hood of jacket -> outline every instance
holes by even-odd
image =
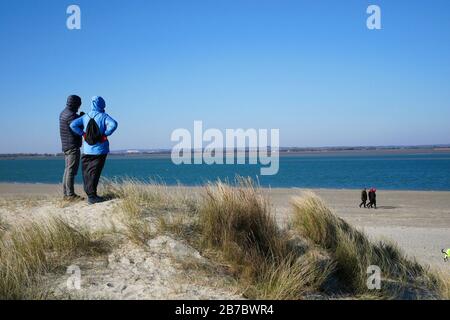
[[[80,97],[76,95],[70,95],[67,100],[66,106],[69,110],[73,112],[77,112],[82,103]]]
[[[97,96],[92,98],[92,111],[101,112],[99,113],[104,113],[105,111],[106,104],[104,99],[101,97]]]

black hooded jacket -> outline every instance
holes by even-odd
[[[363,201],[367,201],[368,197],[367,191],[365,190],[364,189],[361,193],[361,200]]]
[[[77,96],[69,96],[67,103],[66,108],[61,112],[59,120],[60,124],[60,134],[62,146],[62,151],[65,152],[71,149],[76,148],[80,148],[82,144],[82,138],[74,133],[70,128],[70,123],[74,120],[80,116],[77,112],[81,104],[81,98]]]

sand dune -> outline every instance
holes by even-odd
[[[162,235],[148,241],[144,246],[138,246],[128,242],[123,242],[106,255],[92,259],[79,259],[73,262],[82,269],[82,290],[74,292],[68,291],[66,283],[68,276],[64,274],[48,275],[46,281],[47,288],[56,297],[68,298],[111,299],[236,299],[241,298],[233,288],[233,279],[221,273],[219,268],[204,258],[193,248],[181,241]],[[379,210],[358,209],[359,190],[313,190],[339,215],[358,228],[363,230],[374,239],[386,238],[396,241],[408,255],[416,257],[420,262],[450,273],[450,263],[444,263],[439,249],[450,247],[450,192],[379,191],[378,196]],[[116,208],[120,200],[114,200],[89,207],[85,202],[67,203],[59,200],[59,185],[36,185],[0,184],[0,220],[6,228],[24,224],[30,221],[41,221],[52,217],[62,217],[72,224],[87,226],[92,232],[102,232],[112,230],[119,235],[125,228]],[[285,224],[290,215],[290,200],[292,196],[300,194],[305,190],[295,189],[274,189],[269,191],[273,210],[280,225]],[[188,188],[192,192],[198,192],[199,188]],[[188,260],[190,267],[185,266]]]
[[[42,196],[26,196],[22,194],[13,196],[11,195],[0,199],[0,216],[2,224],[8,229],[31,222],[46,222],[52,217],[60,217],[74,226],[84,226],[93,232],[114,233],[114,245],[111,252],[98,257],[83,257],[72,261],[72,265],[78,266],[81,271],[81,290],[70,290],[67,285],[68,275],[64,273],[50,274],[46,276],[44,287],[55,298],[70,299],[240,299],[241,297],[233,291],[232,279],[215,268],[194,249],[182,241],[176,240],[167,236],[159,236],[142,245],[137,245],[125,240],[121,234],[125,232],[125,227],[117,209],[118,199],[90,206],[83,202],[71,203],[62,201],[50,195]]]
[[[416,257],[423,262],[428,263],[450,273],[450,264],[443,263],[440,252],[441,249],[450,247],[450,192],[410,191],[378,191],[378,210],[359,209],[359,191],[360,190],[313,189],[336,213],[357,227],[362,229],[375,238],[381,238],[385,237],[396,241],[407,253]],[[45,197],[58,195],[60,191],[59,185],[43,184],[0,184],[0,197],[7,198],[15,198],[23,196]],[[276,215],[280,223],[284,223],[289,216],[289,203],[292,196],[300,194],[304,189],[290,188],[271,189],[270,194]],[[104,219],[105,213],[93,213],[85,206],[80,203],[80,209],[86,210],[86,215],[82,214],[82,218],[73,218],[83,220],[94,227],[100,223],[109,223]],[[51,210],[45,206],[37,210],[36,214]],[[82,186],[77,186],[78,192],[82,194]],[[191,188],[195,191],[198,188]],[[92,219],[104,222],[94,221]]]

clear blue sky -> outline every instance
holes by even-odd
[[[157,0],[83,0],[79,1],[49,0],[1,0],[0,8],[0,106],[2,117],[2,138],[0,142],[0,153],[17,152],[59,152],[58,114],[64,107],[67,95],[74,93],[83,97],[83,110],[89,109],[89,99],[95,95],[102,95],[107,103],[107,110],[119,123],[119,129],[111,141],[113,149],[171,147],[170,134],[176,127],[192,129],[194,120],[203,120],[205,127],[224,128],[280,128],[281,146],[394,145],[450,143],[450,4],[448,0],[418,1],[344,0],[339,1],[231,0]],[[366,9],[369,4],[378,4],[382,10],[382,30],[372,32],[366,28]],[[79,4],[82,14],[82,30],[70,32],[66,27],[66,8],[71,4]]]

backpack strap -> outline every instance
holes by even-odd
[[[88,113],[85,114],[90,118],[91,121],[93,119],[95,122],[95,118],[100,114],[103,114],[99,112],[97,112],[97,113],[94,117],[90,117]],[[100,129],[100,126],[101,125],[97,124],[99,127]]]
[[[87,114],[86,112],[86,114],[90,119],[94,119],[95,121],[96,116],[100,114],[102,114],[98,112],[94,117],[90,117],[88,112]]]

